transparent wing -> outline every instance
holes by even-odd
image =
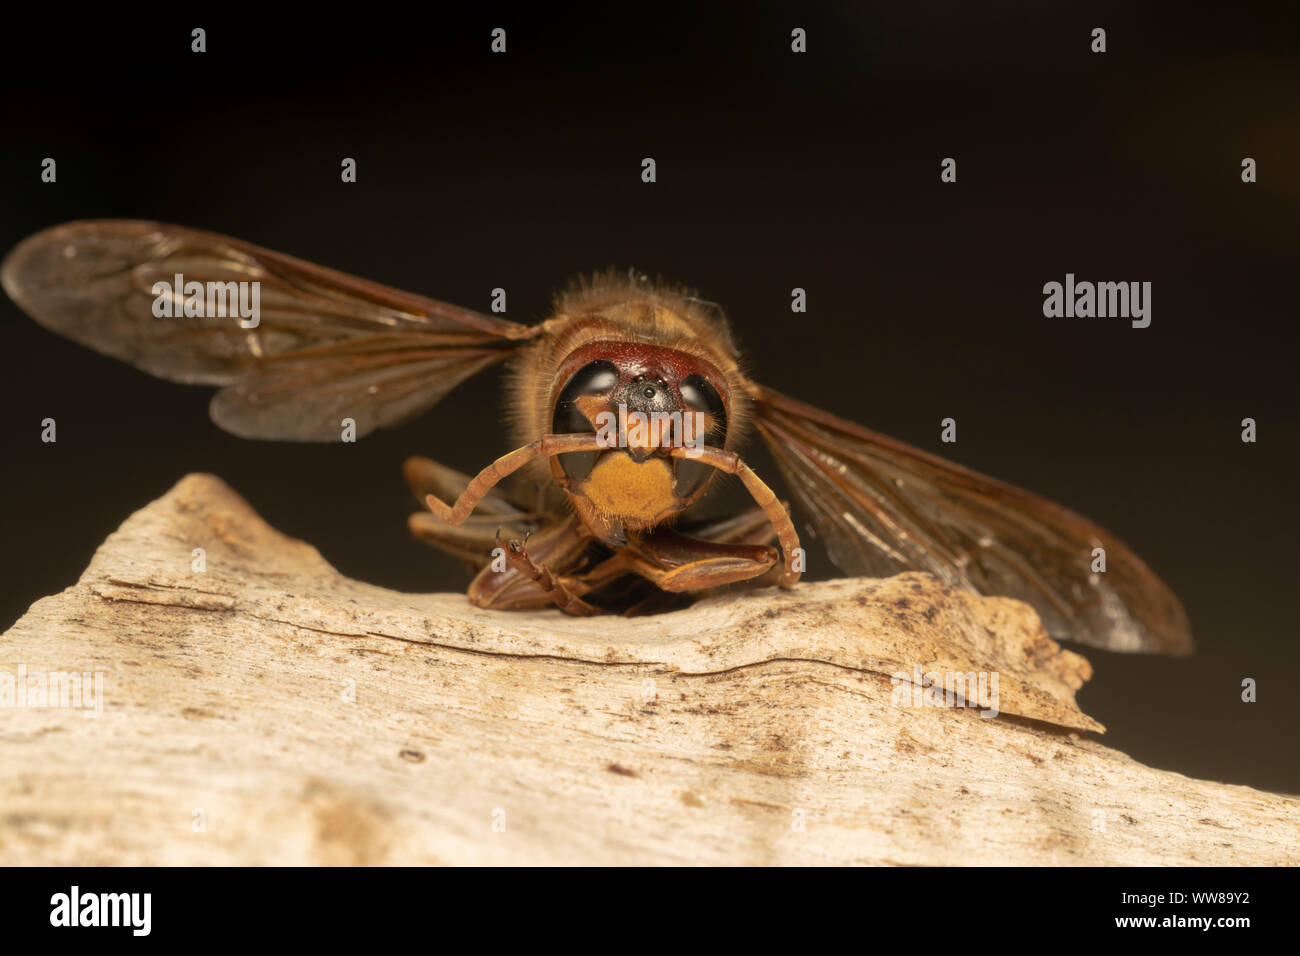
[[[359,437],[377,427],[396,425],[429,408],[460,381],[507,356],[540,330],[363,280],[214,233],[158,223],[127,220],[78,221],[45,230],[19,243],[0,268],[0,278],[8,295],[42,325],[77,342],[163,378],[184,383],[224,386],[211,403],[212,418],[222,427],[244,437],[316,441],[338,440],[341,418],[353,418]],[[178,276],[205,289],[203,314],[185,316],[185,290],[175,291]],[[252,283],[257,283],[258,325],[245,329],[235,303],[252,304]],[[170,298],[175,317],[158,317],[154,310],[160,294]]]
[[[770,390],[754,388],[756,426],[774,456],[796,502],[819,532],[833,561],[848,574],[884,576],[907,570],[924,570],[951,584],[984,594],[1014,597],[1034,606],[1052,636],[1118,651],[1188,654],[1194,648],[1185,611],[1167,585],[1118,538],[1079,515],[1041,497],[984,476]],[[1093,548],[1105,548],[1106,572],[1092,573]]]

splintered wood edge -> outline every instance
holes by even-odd
[[[1104,726],[1078,709],[1074,694],[1093,673],[1085,657],[1062,648],[1047,635],[1032,607],[1012,599],[980,597],[942,584],[927,574],[907,573],[888,579],[843,579],[713,598],[673,613],[637,618],[570,618],[558,612],[501,612],[475,608],[462,594],[404,594],[345,578],[311,546],[269,527],[243,498],[217,477],[194,473],[126,520],[97,551],[79,583],[100,598],[245,614],[275,623],[291,622],[327,634],[374,634],[479,652],[614,664],[655,664],[694,674],[711,674],[774,660],[796,660],[882,675],[891,681],[899,697],[920,706],[966,701],[969,684],[983,711],[1037,720],[1074,730],[1104,732]],[[193,572],[195,548],[203,548],[206,572]],[[938,689],[911,688],[938,680]]]

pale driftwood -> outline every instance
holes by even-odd
[[[0,712],[0,862],[7,864],[540,863],[1270,864],[1296,862],[1300,800],[1149,769],[1079,733],[1101,728],[1075,706],[1073,693],[1091,673],[1087,661],[1048,640],[1031,610],[1016,602],[950,592],[925,575],[831,582],[708,601],[674,615],[625,620],[481,611],[457,595],[405,595],[343,578],[312,548],[274,532],[220,480],[196,474],[126,521],[101,547],[77,585],[38,602],[0,641],[0,673],[103,672],[103,713],[95,718],[65,707],[10,707]],[[896,700],[890,674],[923,672],[998,672],[1000,717],[986,718],[970,707],[915,707]],[[205,549],[206,571],[192,571],[195,547]]]

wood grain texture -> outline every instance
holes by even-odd
[[[405,595],[341,577],[312,547],[275,532],[218,478],[192,474],[109,536],[75,586],[37,602],[0,640],[0,674],[102,673],[102,713],[55,705],[0,708],[0,863],[69,864],[582,864],[1282,864],[1300,862],[1300,800],[1147,768],[1085,735],[1102,727],[1078,709],[1073,694],[1091,674],[1089,662],[1049,640],[1031,609],[1018,602],[950,591],[925,575],[840,580],[708,601],[671,615],[629,620],[482,611],[458,595]],[[912,685],[891,678],[920,672],[997,674],[997,718],[968,706],[917,706]],[[193,549],[204,548],[206,570],[193,571]]]

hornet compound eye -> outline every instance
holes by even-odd
[[[587,364],[572,375],[558,396],[553,415],[551,433],[556,434],[595,432],[593,425],[582,413],[575,404],[575,400],[582,396],[608,393],[618,384],[619,376],[616,366],[608,360],[597,360]],[[594,451],[568,454],[559,456],[560,465],[567,476],[574,479],[581,479],[589,475],[596,462],[599,453]]]
[[[725,447],[727,423],[726,407],[719,393],[707,379],[697,374],[688,377],[681,382],[679,388],[686,412],[704,412],[712,417],[712,426],[703,438],[704,444],[719,447]],[[714,469],[702,463],[680,458],[676,463],[674,493],[684,499],[700,489]]]

